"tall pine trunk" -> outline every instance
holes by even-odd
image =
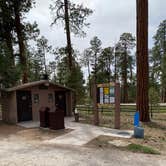
[[[111,59],[109,55],[108,61],[108,65],[107,63],[108,68],[108,72],[109,74],[108,79],[108,83],[112,82],[111,81],[111,71],[112,73],[111,68]]]
[[[148,0],[137,0],[137,111],[141,112],[140,113],[140,121],[145,122],[146,122],[150,121],[149,114],[149,103],[148,96],[149,72],[148,53]]]
[[[114,59],[115,63],[114,61],[114,78],[115,80],[114,81],[118,80],[117,79],[117,54],[116,49],[115,47]]]
[[[91,91],[92,93],[91,85],[90,72],[90,62],[88,60],[88,66],[87,64],[88,68],[88,75],[89,87],[89,99],[92,95]]]
[[[163,52],[164,50],[163,55],[164,53],[164,58],[163,59],[165,60],[163,60],[166,64],[166,59],[165,61],[166,57],[166,28],[164,28],[164,39],[165,43],[164,41],[164,47]],[[166,102],[166,87],[164,87],[164,99],[163,100],[165,104]],[[164,27],[166,27],[165,25]],[[165,70],[164,68],[163,70]],[[165,66],[165,65],[164,64],[164,66]],[[165,86],[166,86],[166,85],[165,84]]]
[[[165,104],[166,102],[166,88],[164,88],[163,101]]]
[[[65,29],[66,31],[67,45],[68,59],[68,63],[70,71],[72,70],[72,64],[73,66],[72,61],[72,51],[71,40],[70,29],[69,14],[68,8],[69,8],[68,0],[64,0],[65,10]]]
[[[27,83],[28,81],[27,66],[27,61],[25,49],[24,39],[22,30],[22,26],[20,16],[19,5],[19,1],[17,4],[15,1],[14,7],[15,19],[15,23],[16,31],[18,39],[20,58],[20,62],[22,67],[23,73],[22,77],[22,81],[23,83]]]
[[[129,66],[130,64],[130,79],[132,82],[133,78],[133,73],[132,68],[132,64],[130,62]]]
[[[127,62],[128,64],[127,59],[127,48],[125,48],[124,58],[123,65],[123,96],[122,101],[123,103],[127,103],[128,101],[128,91],[127,76]]]

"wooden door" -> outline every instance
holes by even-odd
[[[28,121],[32,120],[32,107],[31,92],[29,91],[17,91],[17,108],[18,122],[24,121]]]
[[[66,93],[62,91],[58,91],[60,92],[55,92],[55,104],[56,106],[64,111],[64,115],[66,116]]]

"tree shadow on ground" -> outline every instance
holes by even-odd
[[[4,138],[16,133],[19,131],[23,130],[24,128],[11,124],[5,123],[1,120],[0,121],[0,138],[3,138],[4,136]]]
[[[162,124],[158,122],[150,121],[152,122],[144,123],[144,124],[148,126],[150,128],[160,129],[166,131],[166,125]]]

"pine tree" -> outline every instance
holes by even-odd
[[[28,74],[27,61],[26,50],[25,43],[24,26],[22,21],[23,17],[23,14],[29,12],[30,8],[31,9],[34,2],[33,0],[12,0],[11,7],[13,8],[14,18],[15,27],[17,35],[19,48],[19,53],[20,61],[22,68],[23,73],[22,76],[22,82],[24,83],[28,82]]]
[[[11,64],[8,64],[14,66],[15,60],[14,52],[13,47],[13,41],[12,43],[13,38],[12,34],[14,30],[13,17],[13,15],[12,10],[10,6],[10,2],[6,0],[0,0],[0,42],[5,42],[7,47],[6,49],[8,49],[8,57],[10,60]]]
[[[120,39],[117,45],[116,44],[116,49],[117,57],[116,55],[117,61],[117,65],[116,63],[118,70],[120,77],[121,75],[122,87],[122,101],[123,103],[127,103],[128,101],[128,81],[132,76],[133,63],[134,59],[132,55],[131,56],[131,51],[135,46],[135,39],[132,35],[131,33],[123,33],[120,37]]]
[[[83,84],[84,84],[83,73],[79,64],[76,60],[75,57],[76,57],[75,52],[76,51],[72,50],[73,54],[73,69],[71,73],[68,72],[69,68],[68,67],[68,61],[66,56],[65,56],[67,52],[66,49],[67,48],[61,48],[59,51],[59,56],[62,57],[57,66],[57,82],[63,85],[67,86],[76,90],[76,95],[77,103],[79,103],[83,101],[84,100],[85,90]]]
[[[161,86],[161,98],[163,102],[166,102],[166,70],[165,72],[166,64],[166,20],[164,20],[159,26],[155,36],[153,37],[154,41],[154,46],[151,52],[152,53],[151,60],[151,65],[152,63],[151,70],[152,68],[151,74],[152,74],[151,78],[154,82],[158,80],[158,85],[160,82]]]
[[[81,36],[85,35],[85,32],[82,30],[84,26],[90,26],[88,25],[90,24],[85,22],[87,17],[91,14],[92,14],[92,10],[91,10],[87,8],[82,5],[77,5],[69,0],[55,0],[53,5],[50,5],[50,7],[53,17],[53,21],[52,25],[57,23],[59,21],[64,25],[64,29],[66,33],[67,44],[68,60],[68,65],[71,72],[72,66],[72,51],[71,36],[71,32],[75,34],[76,35],[81,35]]]
[[[15,86],[18,81],[20,77],[20,71],[19,66],[14,67],[16,66],[11,65],[11,59],[9,58],[11,53],[12,52],[8,51],[8,47],[5,42],[0,42],[0,79],[1,77],[0,84],[5,88],[9,88],[7,87]]]
[[[102,49],[101,54],[99,55],[97,67],[97,83],[110,83],[108,82],[113,81],[113,73],[112,69],[114,66],[114,49],[115,48],[109,47]]]
[[[48,41],[44,36],[43,36],[36,38],[36,44],[34,48],[33,48],[26,46],[28,49],[26,54],[28,58],[28,76],[30,81],[35,81],[39,80],[43,77],[45,76],[48,77],[50,76],[49,66],[50,65],[46,63],[46,55],[49,54],[47,53],[52,54],[52,46],[49,46]]]
[[[97,67],[99,59],[99,57],[101,53],[102,49],[101,47],[102,43],[100,39],[96,36],[95,37],[94,36],[90,42],[90,46],[91,54],[90,56],[91,58],[92,74],[94,81],[95,85],[97,82],[97,71],[98,73]]]
[[[135,1],[137,2],[137,111],[141,112],[140,113],[140,119],[142,122],[146,122],[150,121],[149,114],[149,102],[148,97],[149,79],[149,71],[148,52],[148,0],[139,0]]]

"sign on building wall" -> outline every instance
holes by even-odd
[[[105,105],[114,104],[115,102],[115,84],[113,83],[110,83],[106,84],[98,84],[97,87],[97,99],[98,105]]]

